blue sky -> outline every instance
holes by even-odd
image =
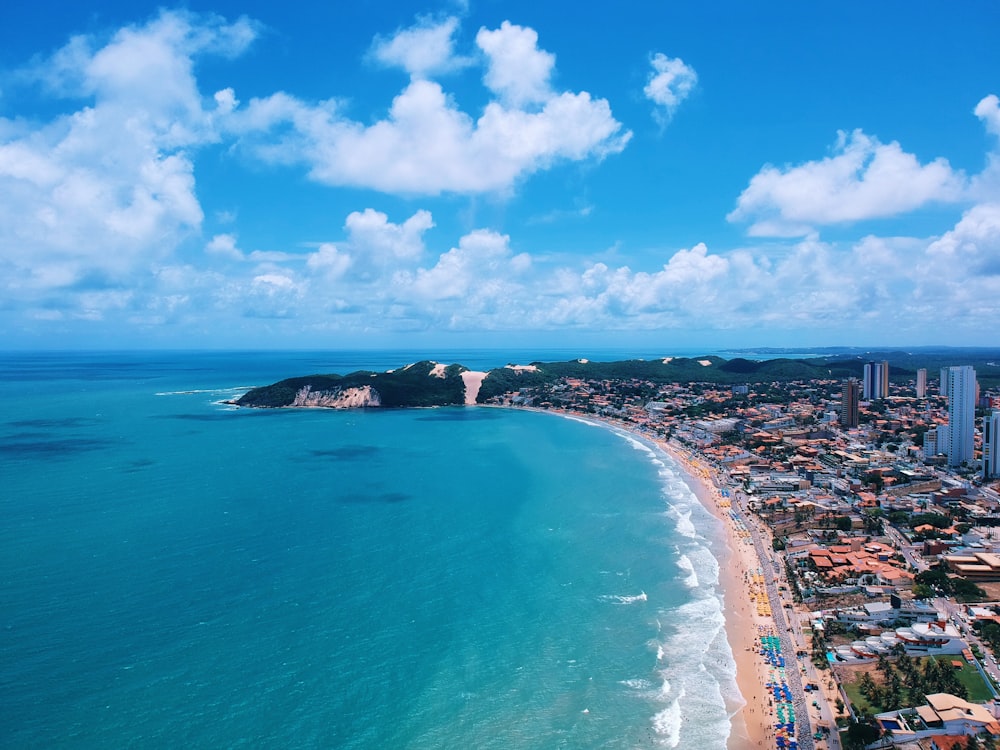
[[[102,3],[98,10],[39,0],[0,11],[0,348],[125,347],[276,348],[526,346],[653,346],[1000,345],[1000,47],[997,3],[766,3],[627,2],[593,8],[565,2],[319,3]]]

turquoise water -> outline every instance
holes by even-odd
[[[561,748],[725,747],[729,712],[739,701],[718,598],[718,525],[696,502],[667,457],[626,435],[555,415],[484,408],[348,412],[235,410],[219,402],[255,385],[298,373],[397,367],[415,358],[399,352],[347,353],[6,354],[0,357],[0,699],[3,747]],[[529,353],[467,352],[448,358],[476,368],[549,357]]]

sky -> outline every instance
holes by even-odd
[[[137,0],[93,4],[16,0],[0,10],[0,349],[122,348],[323,349],[370,347],[742,347],[1000,345],[1000,4],[993,2],[669,2],[665,0],[594,3],[451,0],[426,5],[368,0],[346,3],[200,2],[164,6]]]

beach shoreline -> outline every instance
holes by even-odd
[[[754,615],[756,603],[749,595],[750,588],[744,579],[745,573],[761,566],[753,544],[746,544],[733,520],[725,510],[719,488],[710,479],[709,470],[697,464],[675,446],[663,440],[653,440],[679,467],[685,482],[705,509],[723,524],[727,546],[717,557],[720,566],[719,583],[723,596],[727,638],[736,664],[736,682],[745,704],[731,709],[731,730],[727,746],[729,750],[771,746],[772,712],[767,700],[766,685],[768,678],[766,666],[757,651],[757,626],[771,626],[771,622]]]
[[[530,410],[550,413],[622,431],[657,448],[673,461],[685,483],[705,510],[723,525],[725,546],[721,549],[713,548],[719,567],[719,587],[722,593],[726,635],[736,667],[736,681],[743,703],[727,701],[726,709],[730,719],[730,733],[727,743],[728,750],[772,747],[774,714],[768,698],[768,669],[759,652],[759,629],[774,630],[772,618],[759,615],[758,603],[753,597],[747,574],[762,567],[755,549],[727,511],[713,471],[669,441],[638,430],[625,423],[567,411],[526,407]]]

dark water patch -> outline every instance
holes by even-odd
[[[382,449],[376,446],[362,445],[346,446],[330,449],[311,449],[308,453],[318,458],[328,458],[340,461],[349,461],[370,458],[380,453]]]
[[[69,429],[90,427],[99,424],[100,420],[90,417],[63,417],[59,418],[31,418],[11,421],[7,423],[13,427],[24,428],[51,429]]]
[[[503,416],[497,409],[460,408],[435,410],[433,413],[418,417],[416,421],[429,422],[472,422],[489,421],[499,419]]]
[[[24,434],[0,439],[0,455],[16,459],[41,459],[62,458],[87,452],[105,449],[116,444],[111,441],[94,438],[70,438],[48,439],[37,436]]]
[[[218,422],[231,420],[235,412],[230,410],[219,411],[199,413],[185,413],[158,415],[154,418],[163,419],[185,421],[210,422]]]
[[[414,499],[413,495],[407,493],[397,492],[385,492],[381,493],[352,493],[338,496],[337,500],[342,503],[347,504],[368,505],[391,504],[397,504],[407,502]]]
[[[122,470],[126,473],[137,473],[149,467],[156,465],[157,461],[150,459],[136,459],[126,463]]]

